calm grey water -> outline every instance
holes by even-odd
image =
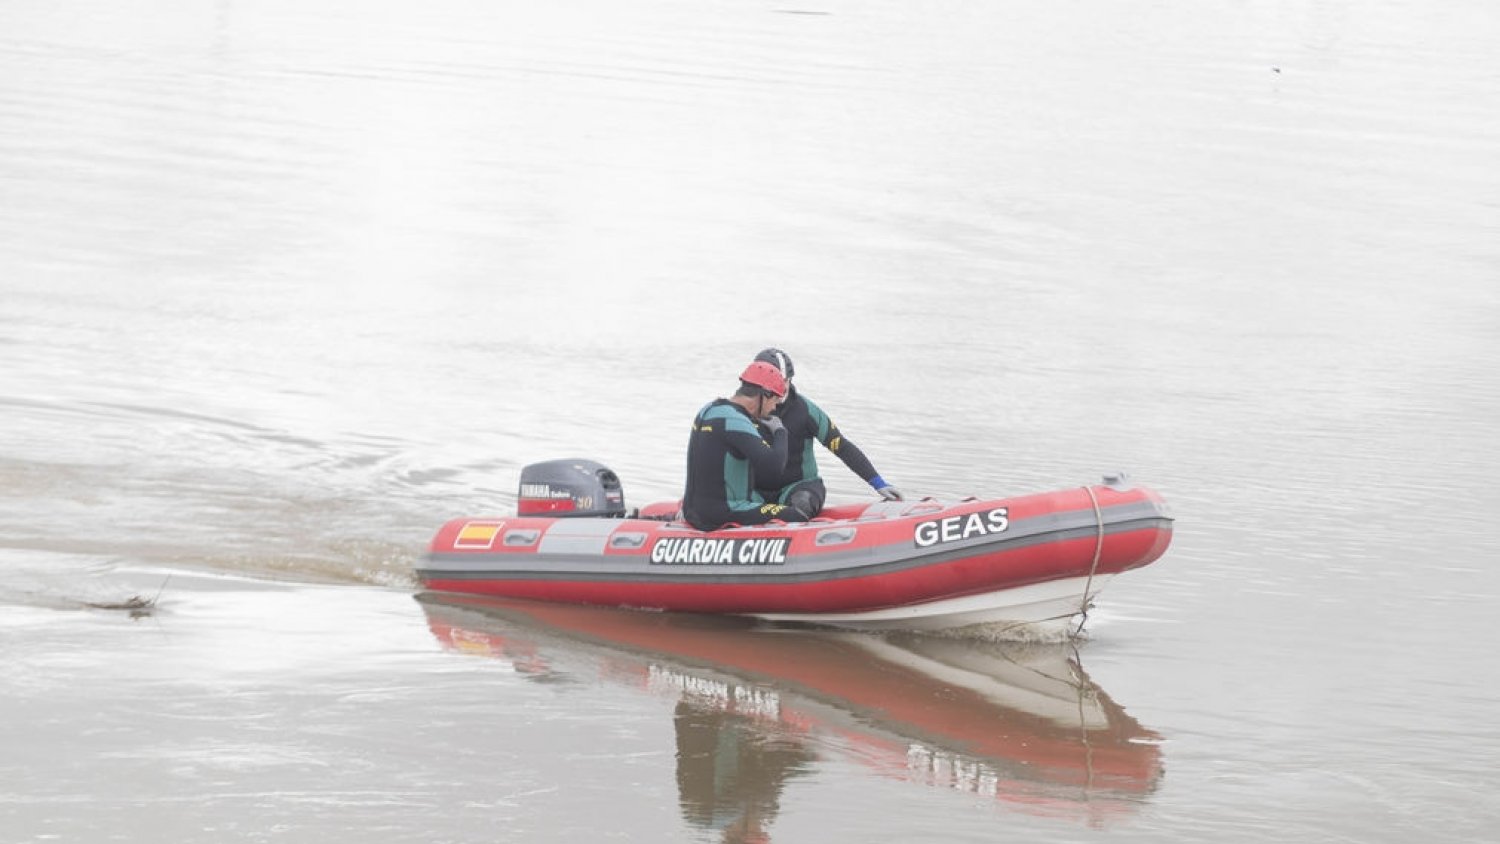
[[[4,3],[0,7],[0,835],[5,841],[1396,841],[1500,838],[1497,474],[1500,362],[1500,9],[1483,0],[1167,2],[566,2]],[[1165,495],[1179,521],[1168,556],[1111,584],[1078,647],[752,630],[730,622],[416,601],[410,568],[437,524],[454,515],[508,512],[522,464],[578,454],[615,467],[633,506],[679,494],[687,421],[765,344],[791,352],[803,386],[907,493],[1004,495],[1082,484],[1119,468]],[[835,499],[870,494],[847,470],[824,460]],[[88,608],[134,596],[160,599],[147,615]]]

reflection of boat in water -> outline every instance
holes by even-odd
[[[1087,678],[1070,646],[1020,646],[927,636],[757,628],[740,619],[638,612],[535,602],[427,593],[418,596],[435,636],[449,649],[507,659],[517,670],[542,676],[582,660],[606,676],[677,700],[678,774],[684,814],[691,823],[729,831],[735,823],[773,818],[780,789],[818,757],[818,748],[838,747],[883,775],[996,797],[1030,811],[1079,817],[1094,824],[1132,813],[1157,786],[1163,769],[1156,735],[1142,727]]]

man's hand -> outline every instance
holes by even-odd
[[[872,487],[881,497],[885,501],[901,501],[905,499],[900,491],[886,482],[881,476],[877,474],[870,478],[869,482]]]

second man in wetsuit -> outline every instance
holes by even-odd
[[[785,504],[811,517],[820,513],[827,495],[825,484],[819,476],[814,451],[814,441],[821,443],[887,501],[904,500],[901,492],[881,477],[863,452],[843,435],[825,412],[816,404],[802,395],[793,384],[794,368],[790,357],[780,349],[766,348],[756,355],[755,362],[771,364],[786,379],[787,393],[774,410],[771,418],[782,421],[787,435],[786,459],[779,471],[757,473],[757,489],[764,500]]]

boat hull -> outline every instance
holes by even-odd
[[[829,509],[824,518],[805,524],[777,524],[702,532],[678,522],[643,519],[502,517],[451,520],[440,529],[417,571],[428,590],[656,610],[744,615],[773,620],[868,628],[940,629],[983,623],[1065,628],[1113,576],[1159,559],[1171,540],[1171,520],[1160,497],[1145,488],[1099,485],[1008,499],[877,503]]]
[[[930,631],[979,626],[994,628],[1017,628],[1039,638],[1051,638],[1071,631],[1081,611],[1115,575],[1101,575],[1094,578],[1066,578],[959,597],[857,612],[827,613],[758,612],[750,614],[767,621],[823,624],[854,629],[897,629]]]

